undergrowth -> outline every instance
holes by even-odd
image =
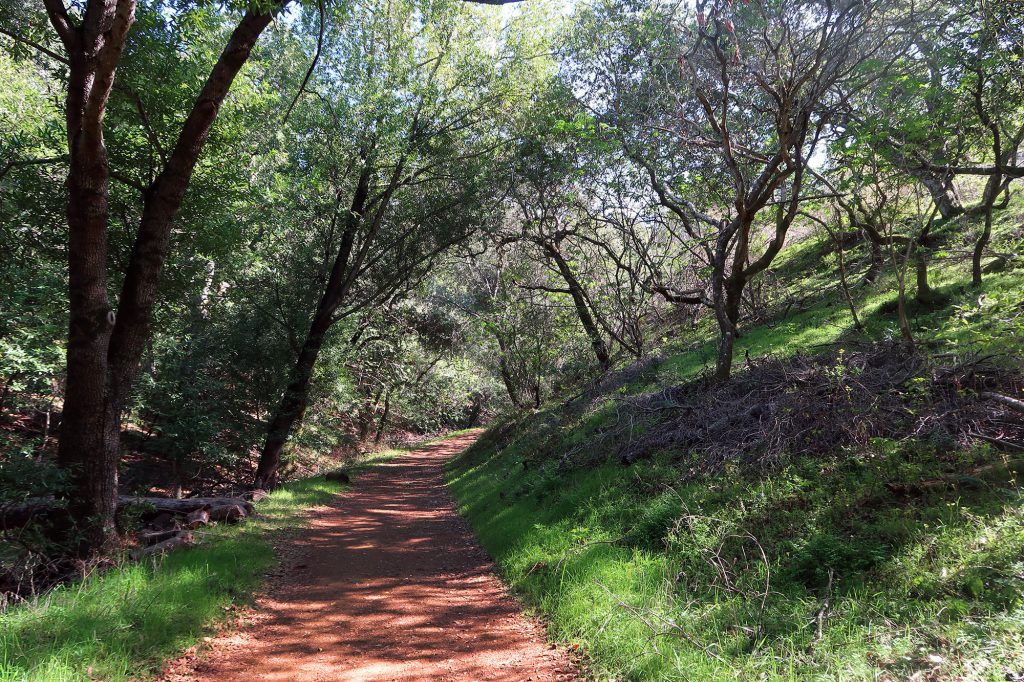
[[[256,505],[258,515],[237,526],[220,525],[196,531],[198,546],[139,563],[130,562],[49,591],[31,603],[12,607],[0,615],[0,682],[29,681],[125,680],[153,674],[164,660],[196,642],[203,634],[231,618],[237,605],[249,603],[263,576],[276,560],[271,538],[273,533],[287,532],[303,526],[306,509],[324,502],[340,490],[340,485],[314,477],[286,485]]]
[[[963,467],[1001,459],[987,447],[964,453],[939,452],[927,446],[879,441],[871,452],[817,460],[790,461],[757,476],[732,466],[715,475],[683,480],[670,454],[626,468],[612,463],[586,469],[562,469],[556,459],[538,463],[531,455],[537,442],[527,436],[496,453],[487,439],[464,455],[453,468],[452,487],[488,551],[497,559],[507,580],[550,620],[553,636],[583,646],[600,679],[662,680],[791,679],[907,679],[916,673],[952,679],[1006,680],[1006,674],[1024,672],[1024,498],[1018,485],[1019,467],[971,486],[908,497],[900,489]]]

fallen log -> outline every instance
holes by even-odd
[[[247,511],[241,504],[233,504],[210,508],[208,515],[209,520],[212,521],[235,523],[243,519],[247,516]]]
[[[179,499],[156,497],[118,496],[118,509],[135,508],[141,511],[141,516],[148,518],[151,511],[156,518],[162,514],[187,515],[199,510],[236,505],[241,507],[247,516],[255,512],[253,503],[240,497],[203,497]],[[0,530],[6,530],[22,527],[35,520],[43,520],[65,509],[65,502],[49,497],[34,498],[12,505],[0,506]]]
[[[991,399],[1019,412],[1024,412],[1024,401],[1012,397],[997,393],[991,392],[981,392],[980,395],[985,398]]]
[[[31,498],[20,503],[0,506],[0,530],[7,530],[24,526],[33,520],[44,520],[61,509],[62,505],[52,497],[40,498]]]
[[[166,553],[177,548],[194,544],[194,536],[189,531],[182,531],[170,538],[148,547],[135,550],[131,553],[134,559],[138,559],[143,557]]]
[[[181,514],[187,514],[197,510],[224,506],[237,505],[242,506],[249,515],[253,510],[252,502],[236,497],[202,497],[177,499],[172,498],[120,496],[118,503],[118,507],[135,506],[150,507],[160,511],[164,511]]]
[[[209,523],[210,519],[209,511],[204,508],[193,511],[186,516],[186,526],[190,529],[194,529],[200,526],[206,525]]]

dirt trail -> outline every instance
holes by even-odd
[[[234,635],[216,640],[209,656],[191,665],[191,674],[176,673],[172,679],[233,680],[446,681],[516,681],[580,680],[565,652],[549,647],[539,624],[523,616],[496,576],[491,561],[479,547],[468,525],[459,515],[443,482],[442,463],[472,443],[476,435],[467,435],[418,450],[376,467],[359,477],[352,489],[318,512],[309,531],[296,541],[300,557],[260,603],[255,622]]]

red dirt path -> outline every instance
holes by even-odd
[[[581,679],[565,653],[545,643],[543,627],[524,616],[494,573],[494,565],[478,545],[467,523],[459,515],[443,481],[442,464],[473,442],[475,435],[466,435],[424,448],[377,466],[359,477],[353,487],[317,513],[308,532],[294,542],[300,555],[268,596],[260,600],[256,621],[236,634],[215,640],[209,656],[188,665],[193,671],[182,675],[180,667],[172,679],[233,680],[333,680],[358,682],[427,681],[459,682],[477,680],[517,682]]]

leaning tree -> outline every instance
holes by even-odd
[[[312,134],[306,145],[295,151],[295,164],[314,176],[322,176],[320,203],[307,221],[329,235],[319,298],[309,315],[305,336],[298,348],[288,383],[270,420],[253,483],[259,488],[276,486],[284,448],[305,414],[318,358],[336,323],[372,308],[390,306],[430,273],[439,257],[489,221],[500,197],[494,166],[502,159],[503,112],[529,80],[516,41],[480,40],[481,36],[494,34],[483,19],[458,6],[436,8],[425,16],[416,2],[371,3],[346,11],[351,30],[329,39],[321,55],[325,74],[309,86],[318,96],[309,99],[305,123]]]
[[[106,548],[115,539],[121,418],[149,337],[160,276],[169,252],[172,228],[213,125],[228,94],[262,33],[295,3],[290,0],[255,0],[230,3],[224,10],[238,19],[192,103],[182,113],[180,127],[153,177],[145,184],[141,214],[114,304],[110,299],[110,181],[114,174],[106,148],[104,118],[136,17],[137,0],[43,0],[47,17],[60,45],[51,46],[35,37],[30,25],[5,27],[5,34],[66,64],[65,120],[68,155],[67,191],[68,261],[70,320],[67,350],[66,381],[58,461],[71,475],[70,517],[81,531],[75,548],[82,554]],[[169,3],[161,11],[178,12],[182,5]],[[487,4],[503,4],[506,0],[475,0]]]

